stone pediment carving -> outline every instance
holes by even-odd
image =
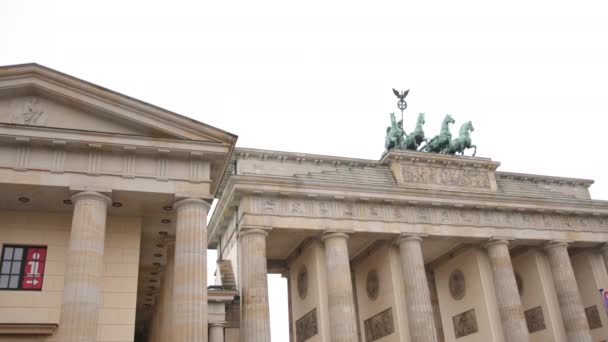
[[[27,95],[16,97],[0,98],[0,122],[5,123],[75,130],[120,134],[135,135],[159,138],[175,138],[171,134],[145,126],[140,125],[135,122],[119,117],[114,116],[80,105],[71,105],[67,103],[61,103],[59,99],[42,96]]]
[[[495,172],[500,163],[484,158],[451,156],[427,153],[394,150],[389,152],[380,161],[389,165],[398,185],[432,188],[440,190],[465,190],[470,191],[493,192],[497,191]]]
[[[236,141],[236,136],[205,124],[143,102],[36,64],[28,64],[14,66],[0,67],[0,124],[39,126],[64,129],[143,136],[155,138],[182,139],[231,145]]]

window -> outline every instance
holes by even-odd
[[[2,256],[0,272],[0,290],[41,290],[44,273],[47,248],[43,247],[17,246],[10,246],[5,245],[2,252]]]

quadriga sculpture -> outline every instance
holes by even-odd
[[[395,148],[399,148],[403,145],[404,139],[403,122],[400,120],[398,123],[396,122],[395,113],[390,113],[391,126],[387,127],[385,141],[385,153],[391,149]]]
[[[469,121],[463,124],[460,129],[459,137],[451,141],[450,141],[449,145],[442,150],[442,153],[447,154],[458,154],[464,155],[465,149],[470,148],[474,148],[473,157],[476,155],[476,146],[472,144],[472,140],[469,133],[474,131],[473,123]]]
[[[405,139],[401,148],[409,150],[417,150],[421,143],[428,141],[425,137],[424,131],[422,126],[425,124],[425,113],[420,113],[418,117],[416,127],[414,131],[405,137]]]
[[[447,114],[444,119],[441,126],[440,134],[431,139],[427,144],[420,149],[420,151],[425,151],[437,153],[441,153],[450,143],[451,139],[450,126],[448,125],[455,123],[455,121],[450,114]]]

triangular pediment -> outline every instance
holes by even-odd
[[[0,123],[18,125],[39,126],[62,129],[142,136],[156,138],[203,141],[228,145],[234,145],[237,136],[205,124],[95,85],[36,64],[27,64],[15,66],[0,67]]]

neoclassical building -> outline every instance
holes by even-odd
[[[379,161],[235,147],[235,135],[38,65],[0,67],[0,239],[2,263],[0,271],[0,341],[149,341],[270,342],[270,330],[267,273],[278,273],[288,280],[290,342],[436,342],[504,342],[529,341],[598,342],[608,340],[608,312],[600,290],[608,287],[608,202],[593,200],[589,194],[590,180],[500,172],[499,163],[490,159],[395,150],[385,153]],[[207,248],[218,250],[216,283],[207,285]],[[215,198],[216,206],[207,226],[209,206]]]

